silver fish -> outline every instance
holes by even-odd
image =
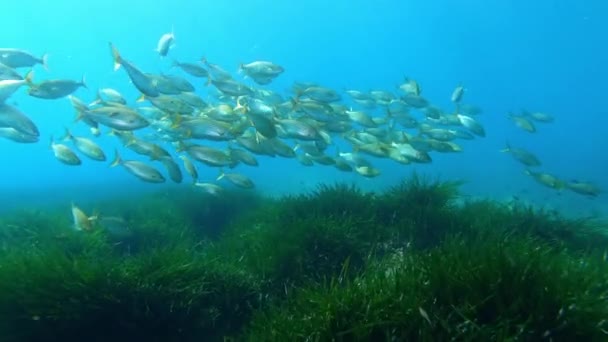
[[[40,58],[38,58],[26,51],[17,49],[9,48],[0,48],[0,63],[1,63],[11,68],[32,67],[38,64],[42,64],[45,69],[47,69],[47,59],[48,57],[46,53]]]
[[[111,163],[111,167],[114,167],[118,165],[122,165],[126,169],[132,174],[146,182],[153,183],[164,183],[166,180],[164,176],[157,170],[151,166],[139,161],[129,160],[122,160],[117,150],[116,149],[114,161]]]
[[[114,63],[114,71],[118,70],[122,66],[123,66],[132,82],[139,91],[147,96],[151,97],[155,97],[159,95],[159,92],[156,87],[156,83],[149,77],[136,67],[130,62],[122,58],[115,46],[111,43],[109,43],[112,52]]]
[[[16,108],[6,104],[0,103],[0,127],[8,127],[13,128],[18,131],[26,135],[38,137],[40,135],[37,126],[23,113]]]

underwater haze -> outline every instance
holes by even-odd
[[[61,342],[336,341],[607,341],[608,330],[608,114],[606,110],[606,81],[608,77],[608,2],[553,0],[308,1],[4,0],[0,12],[0,314],[0,342]]]
[[[358,0],[310,1],[138,1],[65,1],[22,0],[2,4],[0,40],[3,48],[22,49],[38,57],[48,53],[48,69],[40,65],[17,69],[23,75],[32,68],[34,85],[52,79],[86,80],[86,85],[71,94],[91,104],[99,88],[113,88],[122,94],[130,107],[151,105],[135,101],[141,95],[124,69],[114,71],[109,41],[120,51],[120,56],[148,74],[174,74],[189,80],[200,97],[212,107],[224,102],[236,107],[236,96],[226,96],[205,78],[195,78],[172,66],[172,61],[199,63],[203,68],[202,57],[231,73],[234,79],[256,90],[269,90],[282,95],[284,103],[297,103],[292,110],[301,114],[297,107],[299,96],[293,85],[312,83],[337,92],[346,110],[360,110],[375,118],[386,117],[386,104],[377,104],[372,108],[360,107],[345,91],[389,91],[398,104],[406,94],[399,87],[408,79],[418,82],[422,96],[446,116],[457,114],[458,101],[450,101],[455,87],[465,87],[461,102],[481,108],[482,113],[471,117],[485,129],[485,135],[468,140],[453,140],[463,151],[454,153],[429,152],[433,162],[402,164],[388,158],[361,153],[360,141],[348,141],[344,136],[367,129],[354,121],[350,132],[334,132],[323,154],[333,158],[338,152],[363,154],[381,174],[371,177],[316,163],[311,167],[303,166],[297,159],[256,155],[258,167],[239,165],[232,170],[249,178],[261,193],[276,195],[312,190],[320,183],[352,182],[367,190],[382,191],[415,171],[449,180],[465,180],[463,191],[470,196],[522,201],[542,205],[568,215],[605,215],[608,211],[608,198],[604,193],[585,195],[526,175],[526,167],[502,150],[509,144],[530,151],[543,162],[531,171],[553,175],[564,184],[575,181],[608,190],[608,119],[605,102],[608,73],[608,3],[604,1],[477,1],[362,1]],[[75,122],[76,112],[67,97],[46,100],[29,95],[27,84],[4,101],[27,115],[41,131],[38,143],[24,144],[0,138],[3,161],[0,176],[2,209],[41,204],[68,206],[70,201],[94,201],[104,197],[156,191],[165,187],[189,187],[193,185],[178,156],[184,154],[149,127],[133,132],[136,136],[167,148],[185,176],[180,185],[170,180],[162,163],[132,152],[110,133],[111,128],[100,125],[101,136],[94,137],[82,120]],[[93,161],[80,154],[82,165],[67,165],[56,159],[49,141],[61,142],[66,130],[97,142],[107,156],[106,162]],[[139,160],[159,170],[168,180],[160,184],[144,182],[122,167],[109,167],[116,149],[124,160]],[[240,64],[267,60],[285,68],[270,84],[259,85],[238,69]],[[533,134],[518,127],[508,114],[523,112],[550,114],[553,122],[535,122],[536,130]],[[200,182],[210,182],[228,188],[236,186],[224,180],[216,181],[220,169],[196,161]],[[174,41],[165,58],[155,51],[161,35],[174,32]],[[421,126],[409,128],[387,123],[378,126],[430,139]],[[427,118],[423,109],[411,109],[411,116],[435,128],[446,128]],[[223,149],[231,142],[186,139],[182,140]],[[387,154],[393,144],[403,144],[382,136],[382,150]],[[283,141],[293,148],[302,141],[286,137]],[[324,121],[315,120],[318,130],[324,130]],[[249,131],[261,131],[255,124],[250,124]],[[294,116],[280,113],[282,120]]]

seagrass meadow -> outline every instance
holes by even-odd
[[[460,183],[413,175],[383,192],[367,193],[352,185],[339,183],[321,185],[313,192],[270,199],[252,191],[228,191],[219,198],[188,189],[162,191],[134,200],[110,199],[89,205],[90,209],[123,216],[129,224],[130,235],[118,235],[107,230],[77,231],[73,229],[68,205],[54,209],[22,209],[3,214],[0,219],[0,341],[339,341],[604,341],[608,339],[608,225],[599,219],[573,219],[522,204],[463,198],[459,192]]]

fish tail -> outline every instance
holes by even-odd
[[[29,71],[28,71],[25,76],[24,79],[28,86],[32,86],[33,85],[33,81],[34,73],[33,69]]]
[[[118,50],[117,49],[114,45],[114,44],[110,42],[109,44],[111,49],[113,59],[114,63],[114,71],[117,71],[120,67],[122,62],[121,57]]]
[[[290,98],[290,102],[292,106],[291,110],[295,110],[299,103],[299,99],[297,95],[296,97],[294,97]]]
[[[99,91],[99,89],[96,94],[96,97],[94,101],[89,104],[89,106],[93,106],[95,105],[102,104],[103,102],[103,100]]]
[[[177,142],[176,150],[177,152],[181,152],[186,150],[186,146],[184,142],[180,140],[180,141]]]
[[[143,102],[146,100],[145,94],[142,93],[142,94],[134,101],[138,103]]]
[[[117,149],[115,149],[115,155],[114,159],[110,165],[110,167],[114,167],[122,163],[122,160],[119,153]]]
[[[220,168],[219,172],[219,176],[217,177],[216,181],[218,181],[224,178],[225,176],[225,175],[224,171]]]
[[[77,122],[83,119],[84,117],[84,111],[80,109],[76,109],[76,116],[74,120],[74,122]]]
[[[48,71],[49,70],[48,65],[48,53],[46,53],[41,57],[41,61],[40,61],[44,69]]]
[[[65,131],[64,137],[61,139],[64,141],[70,140],[73,136],[70,131],[67,127],[64,127]]]
[[[84,74],[83,73],[80,83],[80,85],[85,88],[88,88],[86,84],[86,78]]]
[[[174,114],[173,116],[169,118],[171,121],[172,122],[170,127],[172,128],[170,129],[178,129],[180,126],[183,120],[183,116],[179,114]],[[189,129],[188,131],[190,131]]]

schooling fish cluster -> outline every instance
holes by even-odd
[[[22,77],[16,70],[41,64],[46,68],[46,56],[38,58],[25,51],[14,49],[0,49],[0,98],[3,102],[22,86],[27,86],[29,95],[44,99],[69,98],[78,115],[78,120],[89,126],[93,136],[101,136],[100,127],[108,128],[127,148],[161,163],[172,181],[179,183],[183,181],[182,169],[186,171],[198,186],[215,196],[223,190],[218,184],[199,181],[196,164],[219,168],[220,175],[217,180],[224,179],[242,188],[252,188],[255,184],[243,174],[223,171],[241,164],[258,166],[256,155],[297,159],[304,166],[323,165],[332,166],[343,172],[355,172],[365,177],[377,177],[381,172],[368,157],[391,159],[401,164],[430,163],[432,152],[451,153],[463,150],[455,141],[462,139],[469,140],[485,136],[485,130],[475,117],[482,112],[478,107],[461,103],[466,89],[461,84],[453,90],[451,97],[454,109],[446,112],[423,97],[419,82],[407,78],[396,93],[377,89],[370,91],[346,90],[347,100],[338,91],[313,83],[298,82],[293,85],[291,94],[284,95],[263,88],[286,71],[279,65],[264,60],[240,65],[239,73],[252,82],[245,83],[218,65],[204,59],[198,62],[173,62],[173,67],[177,68],[190,78],[206,80],[205,84],[216,89],[205,102],[189,79],[173,74],[156,74],[144,72],[122,56],[114,45],[110,43],[115,70],[122,68],[141,95],[136,104],[130,104],[116,89],[104,88],[97,90],[97,98],[89,104],[71,94],[81,87],[86,87],[84,79],[80,81],[56,79],[35,83],[31,72]],[[0,136],[22,143],[37,142],[39,135],[37,127],[27,116],[14,107],[4,104],[0,106]],[[166,177],[149,162],[122,159],[117,150],[112,166],[120,165],[144,182],[165,183]],[[63,140],[72,142],[76,150],[87,157],[99,161],[107,160],[104,152],[92,139],[74,136],[68,129]],[[80,165],[82,161],[76,152],[64,143],[52,141],[51,145],[56,159],[68,165]],[[552,121],[549,115],[535,114],[509,116],[518,126],[529,131],[535,131],[531,120]],[[175,39],[173,32],[160,37],[156,51],[162,57],[168,56]],[[336,139],[342,139],[352,147],[350,152],[336,147],[334,152],[327,152]],[[512,155],[524,163],[526,151],[508,148]],[[180,168],[173,155],[164,146],[170,146],[183,162]],[[545,175],[529,172],[544,184]],[[578,191],[582,185],[571,183],[568,188]],[[142,130],[151,134],[136,136],[134,132]],[[594,194],[595,189],[583,191]],[[207,141],[204,145],[194,141]]]

